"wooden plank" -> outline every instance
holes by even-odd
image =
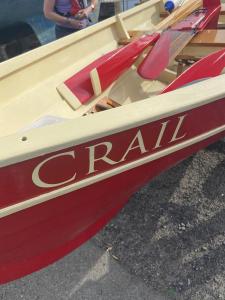
[[[96,68],[95,68],[90,72],[91,84],[92,82],[92,87],[94,91],[95,96],[97,96],[101,94],[102,92],[101,83],[100,81],[98,72]]]
[[[158,24],[155,27],[156,30],[163,30],[176,23],[183,19],[187,16],[189,15],[195,10],[203,6],[203,4],[202,0],[190,0],[183,5],[170,14],[170,15]]]
[[[151,33],[164,30],[180,21],[189,15],[195,10],[201,7],[202,7],[203,3],[202,0],[190,0],[187,2],[182,6],[178,8],[172,13],[168,15],[168,12],[166,18],[155,26],[153,29],[150,29]],[[130,38],[130,39],[125,38],[120,40],[119,44],[125,45],[132,41],[137,37],[147,33],[150,34],[150,32],[138,30],[132,30],[128,31]]]
[[[73,110],[74,110],[78,109],[81,105],[81,103],[74,93],[72,93],[70,89],[63,83],[56,87],[56,88],[61,97],[70,105]]]
[[[116,25],[118,30],[121,37],[121,38],[125,39],[129,39],[130,37],[127,30],[126,29],[124,22],[122,19],[121,15],[117,15],[116,18],[117,20]]]
[[[161,11],[160,14],[160,18],[164,18],[163,19],[167,17],[168,17],[169,13],[168,15],[168,12],[164,11]],[[223,4],[225,3],[221,4],[221,8],[220,15],[225,15],[225,4]]]
[[[101,99],[92,107],[83,115],[86,115],[91,114],[106,110],[114,108],[121,106],[120,104],[111,99],[107,97],[105,97]]]
[[[220,15],[225,15],[225,4],[221,4],[221,8]]]
[[[201,32],[196,36],[192,39],[189,45],[192,46],[202,46],[225,47],[225,30],[205,30]]]

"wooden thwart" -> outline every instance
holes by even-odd
[[[190,41],[189,46],[194,47],[212,47],[213,49],[218,46],[218,49],[223,48],[225,48],[225,30],[205,30],[201,32]],[[179,75],[184,71],[185,67],[199,60],[202,57],[198,57],[191,55],[188,54],[188,50],[185,50],[183,54],[182,52],[175,58],[178,62],[177,75]]]
[[[208,30],[204,30],[201,32],[190,41],[189,45],[194,46],[221,47],[225,47],[225,28],[224,30],[220,29],[221,30],[214,29],[210,29]],[[143,34],[144,34],[144,31],[140,31],[136,30],[134,31],[129,31],[131,38],[126,40],[127,39],[123,39],[118,43],[125,45],[136,39]]]
[[[193,46],[204,46],[221,47],[225,47],[225,30],[205,30],[201,32],[191,40],[190,45]]]
[[[107,97],[105,97],[100,100],[90,109],[83,115],[86,115],[91,114],[103,111],[114,108],[121,106],[120,104],[113,100]]]

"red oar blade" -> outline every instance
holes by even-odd
[[[210,19],[206,22],[204,22],[207,16],[207,9],[201,9],[194,12],[185,19],[164,32],[163,33],[153,49],[146,57],[138,69],[138,72],[140,76],[146,79],[153,80],[157,78],[161,73],[177,55],[190,41],[193,37],[197,33],[202,22],[203,22],[205,27],[209,21],[210,21],[214,13],[210,13]],[[201,29],[205,29],[202,26]]]
[[[168,86],[161,92],[164,93],[172,91],[181,87],[188,84],[193,83],[199,80],[214,77],[220,75],[223,70],[225,67],[225,49],[221,50],[213,53],[202,59],[196,63],[184,72]]]
[[[152,50],[147,54],[145,58],[140,65],[137,70],[140,76],[144,78],[149,80],[153,80],[157,78],[161,73],[169,64],[180,52],[189,42],[193,37],[193,31],[187,31],[167,30],[161,34],[160,38],[157,42]]]
[[[145,35],[135,40],[127,45],[107,53],[102,56],[98,58],[66,80],[63,84],[56,88],[62,96],[67,100],[68,91],[74,95],[78,101],[72,104],[75,109],[81,105],[86,103],[94,96],[95,92],[92,84],[91,77],[91,73],[93,70],[97,71],[99,79],[100,91],[101,93],[120,76],[124,72],[131,66],[142,52],[146,48],[154,44],[158,39],[160,35],[157,33],[150,35]]]
[[[141,53],[149,46],[154,44],[159,38],[159,34],[155,33],[150,35],[145,35],[141,37],[127,45],[121,48],[104,62],[96,68],[98,73],[101,84],[102,91],[104,90],[132,65]]]

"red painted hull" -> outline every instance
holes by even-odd
[[[193,144],[144,164],[60,196],[45,202],[9,215],[0,219],[0,283],[5,283],[35,271],[55,261],[71,251],[87,240],[105,225],[125,204],[131,195],[152,178],[180,161],[224,136],[224,130]],[[151,142],[153,146],[159,142],[158,132],[161,124],[170,124],[165,134],[160,141],[160,150],[165,150],[174,145],[181,143],[181,139],[170,144],[172,136],[177,125],[177,119],[182,115],[188,116],[180,133],[189,132],[182,140],[185,141],[225,125],[225,100],[219,100],[207,105],[161,120],[122,132],[117,133],[111,136],[92,141],[91,144],[98,144],[106,138],[114,142],[116,147],[115,153],[112,153],[111,158],[115,160],[117,156],[121,156],[122,141],[126,142],[129,137],[138,130],[142,131],[146,148],[152,149]],[[34,165],[54,153],[6,167],[0,169],[0,179],[2,184],[1,197],[1,206],[5,207],[25,200],[24,192],[27,192],[27,198],[39,195],[43,189],[39,189],[32,186],[27,187],[28,182],[27,175],[31,176]],[[140,148],[133,149],[128,161],[132,162],[140,158]],[[57,180],[54,176],[54,163],[50,168],[49,174],[53,174],[51,180]],[[99,165],[100,173],[106,171],[105,163]],[[14,197],[8,197],[6,190],[14,191]],[[63,163],[58,161],[60,168],[63,174]],[[202,116],[201,124],[195,123]],[[65,177],[72,175],[65,170]],[[143,153],[142,158],[150,154]],[[126,161],[118,165],[126,165]],[[81,151],[78,144],[77,152]],[[152,153],[158,153],[156,148]],[[71,161],[64,168],[67,169]],[[18,189],[18,180],[21,184]],[[60,152],[69,151],[66,149]],[[116,168],[111,165],[111,169]]]

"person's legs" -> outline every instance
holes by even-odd
[[[63,27],[58,25],[55,26],[55,31],[56,39],[58,39],[73,33],[77,31],[77,30],[70,28]]]

